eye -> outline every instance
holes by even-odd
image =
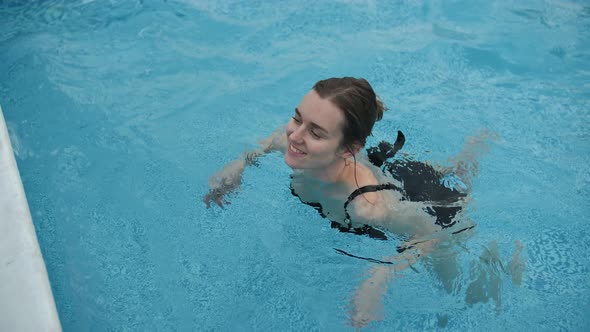
[[[292,118],[296,123],[300,123],[301,121],[297,116],[293,116]]]
[[[320,136],[322,135],[317,134],[315,131],[312,130],[310,131],[312,136],[313,137],[317,139],[323,138]]]

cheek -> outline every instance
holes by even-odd
[[[321,155],[327,157],[325,158],[330,158],[335,156],[337,151],[337,145],[332,142],[322,141],[315,141],[311,142],[307,142],[308,152],[317,155]]]
[[[285,132],[288,137],[291,133],[293,133],[295,129],[294,128],[293,122],[294,121],[290,120],[285,128]]]

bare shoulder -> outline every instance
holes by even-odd
[[[394,205],[396,198],[391,192],[390,190],[382,190],[378,191],[371,191],[363,193],[355,197],[349,204],[349,213],[351,217],[356,223],[377,224],[383,221],[389,214],[390,207]],[[364,165],[358,163],[357,168],[358,189],[367,186],[380,184],[373,171]]]
[[[372,170],[362,163],[358,162],[354,166],[352,179],[349,180],[349,184],[353,190],[367,186],[380,184]],[[367,199],[372,198],[377,192],[367,192],[359,196],[365,197]]]

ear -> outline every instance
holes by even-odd
[[[342,149],[342,157],[344,158],[348,158],[352,157],[358,153],[362,147],[362,145],[358,143],[354,143],[350,146],[344,146]]]

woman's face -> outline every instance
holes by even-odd
[[[285,155],[285,163],[293,169],[321,170],[327,168],[343,158],[344,150],[341,146],[343,136],[342,129],[345,120],[342,111],[330,101],[322,98],[312,89],[302,100],[296,109],[293,118],[287,123],[286,132],[288,140],[288,146]]]

